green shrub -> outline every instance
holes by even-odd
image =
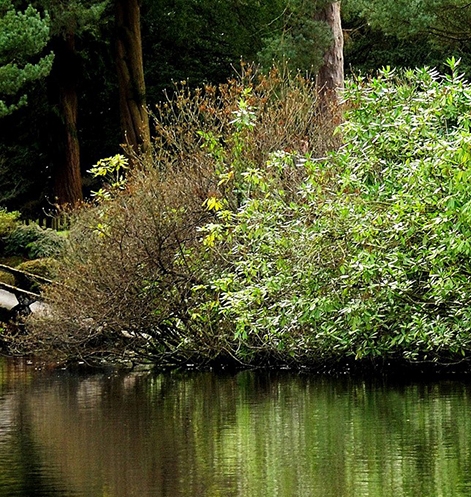
[[[192,93],[183,86],[177,92],[174,99],[165,102],[156,110],[153,167],[143,164],[127,173],[125,188],[114,191],[108,200],[97,198],[95,204],[79,212],[72,224],[65,254],[60,264],[58,283],[45,290],[53,312],[48,316],[38,316],[29,325],[28,345],[36,351],[43,347],[77,357],[132,356],[150,357],[161,363],[193,360],[208,361],[223,354],[228,355],[237,346],[232,333],[208,326],[202,327],[189,310],[198,305],[199,294],[192,291],[193,286],[206,283],[212,256],[202,249],[200,228],[217,217],[212,206],[224,197],[234,210],[248,193],[236,187],[248,169],[264,164],[272,151],[282,148],[293,150],[307,148],[320,155],[333,144],[333,125],[321,127],[316,108],[317,97],[312,82],[301,78],[283,79],[275,71],[268,77],[259,77],[247,70],[241,79],[216,88],[209,86]],[[303,171],[294,168],[283,177],[283,187],[289,192],[298,186]],[[256,126],[239,126],[245,118]]]
[[[34,223],[29,224],[21,224],[14,228],[5,239],[4,251],[6,256],[21,255],[31,259],[55,256],[59,254],[64,244],[65,239],[59,235],[52,229],[44,229]]]
[[[15,285],[15,277],[11,274],[0,270],[0,280],[3,284],[4,283],[11,285]]]
[[[30,322],[29,346],[48,347],[72,356],[149,358],[163,364],[185,361],[207,362],[232,358],[247,364],[274,361],[297,364],[322,364],[345,360],[457,361],[471,354],[471,86],[458,75],[456,61],[450,59],[451,74],[443,76],[428,68],[397,73],[386,68],[374,79],[349,81],[344,94],[348,102],[345,123],[338,129],[345,145],[321,158],[326,147],[311,148],[311,154],[302,154],[303,143],[333,143],[327,130],[316,142],[313,119],[315,100],[312,87],[296,81],[275,91],[266,80],[261,87],[248,80],[222,89],[219,95],[209,88],[206,93],[179,93],[174,104],[162,108],[157,127],[155,169],[139,168],[128,174],[126,188],[78,214],[59,271],[59,283],[47,290],[53,313]]]
[[[19,216],[20,218],[20,213],[16,211],[9,212],[4,209],[0,209],[0,239],[2,239],[10,234],[20,223]]]
[[[36,275],[44,277],[49,279],[53,279],[57,276],[57,272],[58,262],[56,258],[50,257],[43,258],[30,260],[23,262],[17,266],[17,269]]]
[[[214,262],[209,282],[194,289],[202,294],[193,314],[205,326],[232,327],[239,351],[252,360],[264,350],[288,361],[302,362],[366,358],[455,361],[469,356],[471,349],[471,230],[471,114],[471,86],[457,75],[455,61],[450,60],[451,74],[443,77],[431,70],[416,70],[398,74],[385,68],[376,79],[350,81],[345,94],[351,106],[341,130],[345,145],[325,161],[309,161],[305,163],[309,177],[300,187],[296,198],[289,198],[267,169],[256,169],[245,179],[250,181],[250,194],[235,215],[221,214],[221,221],[203,227]],[[279,157],[281,176],[292,167],[293,157]]]

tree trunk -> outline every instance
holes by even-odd
[[[70,68],[76,63],[75,39],[73,34],[68,34],[65,39],[60,41],[61,47],[56,63],[60,64],[58,75],[59,79],[59,104],[64,127],[65,151],[60,164],[55,173],[55,190],[56,202],[60,205],[66,205],[73,206],[83,200],[80,164],[80,150],[77,129],[77,109],[78,103],[74,68]]]
[[[118,78],[121,125],[125,147],[131,147],[130,153],[148,152],[150,148],[150,135],[148,114],[146,109],[145,90],[140,23],[140,0],[116,0],[116,23],[117,29],[116,52],[116,59]]]
[[[339,90],[344,89],[344,72],[343,49],[343,35],[341,21],[340,2],[335,2],[325,6],[316,16],[316,20],[326,22],[332,30],[333,37],[333,41],[331,46],[324,56],[324,62],[319,71],[317,77],[317,85],[322,96],[333,103],[337,103]]]

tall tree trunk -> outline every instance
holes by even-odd
[[[73,67],[76,63],[75,38],[73,34],[68,34],[64,40],[60,40],[60,47],[56,62],[59,66],[58,70],[59,84],[59,104],[64,127],[64,137],[65,143],[64,154],[60,164],[55,173],[55,192],[56,200],[59,205],[68,205],[73,206],[83,200],[80,164],[80,150],[77,129],[77,111],[78,103],[75,78],[76,72]]]
[[[116,51],[116,59],[118,78],[121,119],[121,126],[125,145],[131,147],[134,152],[148,152],[150,148],[150,141],[149,118],[146,110],[145,89],[140,22],[140,0],[116,0],[115,11],[117,28]]]
[[[338,93],[344,86],[344,70],[343,47],[343,35],[341,21],[341,2],[334,2],[325,6],[316,16],[316,20],[326,22],[332,30],[333,37],[333,41],[331,46],[324,56],[324,62],[319,71],[317,77],[317,85],[322,97],[332,102],[332,104],[336,103],[338,99]]]

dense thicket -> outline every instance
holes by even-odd
[[[466,72],[469,35],[456,20],[466,20],[471,8],[460,0],[437,0],[389,6],[384,0],[346,2],[347,59],[364,72],[384,64],[378,76],[348,81],[342,108],[334,90],[343,83],[339,2],[296,0],[269,2],[160,0],[156,2],[75,0],[66,4],[52,0],[38,0],[20,18],[41,28],[18,60],[19,70],[31,67],[28,86],[2,86],[9,91],[0,144],[0,202],[30,215],[57,204],[75,205],[83,198],[82,175],[101,157],[118,153],[124,140],[124,153],[98,162],[85,192],[95,199],[74,213],[68,245],[58,271],[58,281],[45,292],[51,310],[28,323],[28,335],[3,335],[13,350],[52,353],[64,359],[151,361],[161,364],[233,362],[245,363],[330,364],[345,360],[466,361],[471,351],[469,301],[469,119],[471,87],[458,72],[458,60],[449,57],[443,76],[433,69],[393,71],[390,65],[408,66],[442,60],[449,50],[464,57],[461,66]],[[2,1],[0,19],[7,26],[22,2]],[[27,246],[37,233],[20,226],[11,243]],[[261,62],[261,72],[239,61],[241,57]],[[44,79],[53,58],[40,58],[53,49],[55,59],[49,77]],[[33,96],[28,107],[23,106],[25,88]],[[226,84],[212,85],[237,72]],[[97,178],[106,181],[96,194]],[[148,116],[153,116],[153,127],[147,130]],[[9,46],[0,35],[0,48]]]
[[[291,364],[329,364],[344,360],[467,361],[471,351],[469,289],[470,121],[471,86],[457,73],[456,61],[450,60],[451,74],[443,77],[433,70],[411,70],[399,74],[387,69],[371,80],[356,80],[348,84],[346,119],[338,133],[345,144],[325,155],[325,142],[315,141],[325,134],[314,116],[316,93],[306,80],[246,79],[216,92],[214,88],[195,94],[183,89],[175,102],[162,107],[156,123],[159,139],[154,158],[155,168],[131,176],[126,191],[114,191],[114,197],[82,212],[74,228],[58,285],[48,292],[53,314],[33,323],[28,343],[58,351],[69,357],[119,357],[130,360],[145,357],[160,364],[235,360],[247,365],[273,361]]]
[[[111,191],[112,198],[84,211],[71,229],[66,266],[73,271],[63,273],[64,283],[52,289],[51,297],[63,310],[52,311],[58,319],[65,312],[69,317],[61,323],[55,320],[39,327],[38,336],[26,339],[38,349],[50,345],[63,352],[74,342],[72,354],[119,354],[133,342],[137,349],[147,346],[141,336],[162,336],[162,343],[154,342],[152,354],[168,353],[160,345],[167,343],[171,349],[178,346],[181,336],[174,323],[186,323],[192,328],[188,299],[193,300],[193,287],[205,281],[212,257],[201,244],[203,226],[217,219],[214,209],[218,198],[226,197],[235,213],[249,192],[241,189],[246,171],[263,164],[277,150],[312,150],[319,155],[332,146],[332,128],[325,127],[316,114],[316,93],[311,82],[301,79],[285,80],[274,71],[269,78],[255,76],[247,69],[242,80],[234,80],[217,88],[209,86],[195,92],[182,86],[176,98],[159,106],[155,124],[156,137],[152,168],[143,166],[131,173],[126,190]],[[216,355],[210,343],[219,341],[217,333],[211,340],[201,340],[201,346],[207,349],[203,356],[207,358]],[[294,171],[286,177],[286,185],[305,175]],[[62,331],[67,329],[70,333],[63,343]],[[200,326],[195,322],[194,333],[200,334]],[[75,278],[75,270],[81,274],[80,280]],[[255,117],[259,125],[251,126]]]

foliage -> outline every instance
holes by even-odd
[[[450,59],[452,74],[444,77],[431,70],[408,71],[399,76],[387,68],[371,81],[358,80],[349,84],[347,95],[351,108],[341,129],[346,144],[325,162],[309,161],[303,163],[309,175],[293,202],[278,185],[281,177],[258,168],[245,177],[250,194],[234,216],[222,216],[224,221],[206,226],[205,233],[214,234],[209,245],[215,259],[209,283],[196,289],[205,294],[193,315],[204,324],[232,329],[239,344],[238,351],[252,358],[264,351],[298,362],[369,358],[420,360],[454,360],[469,356],[471,345],[469,303],[471,292],[469,284],[470,228],[468,211],[471,204],[469,180],[471,138],[469,116],[471,88],[457,72],[457,61]],[[281,174],[297,163],[291,155],[276,155],[268,164]]]
[[[44,210],[50,211],[55,198],[54,188],[57,172],[64,163],[64,122],[60,112],[61,103],[58,97],[58,88],[66,82],[77,84],[79,89],[79,137],[84,146],[82,150],[82,173],[100,158],[117,152],[119,145],[118,135],[119,121],[117,107],[112,105],[115,73],[110,52],[111,29],[98,33],[103,26],[108,27],[110,17],[103,8],[110,2],[80,1],[58,2],[54,0],[37,0],[30,2],[39,12],[48,12],[51,38],[46,50],[52,50],[55,56],[52,70],[48,77],[35,83],[31,91],[35,98],[29,98],[29,105],[2,119],[5,127],[0,138],[0,205],[13,209],[21,210],[23,217],[34,219],[44,214]],[[76,53],[71,55],[64,50],[65,38],[76,29]]]
[[[17,228],[20,223],[19,219],[20,213],[16,211],[10,212],[4,209],[0,209],[0,238],[3,238],[9,235]]]
[[[6,256],[21,255],[33,259],[57,256],[60,252],[64,244],[65,240],[52,229],[44,229],[35,223],[21,224],[14,229],[4,240],[4,251]]]
[[[50,13],[51,19],[51,34],[54,36],[63,36],[67,33],[73,33],[82,34],[86,32],[92,32],[95,36],[99,36],[99,25],[105,15],[107,9],[110,5],[110,0],[70,0],[66,3],[58,2],[55,0],[33,0],[36,6]]]
[[[125,187],[126,181],[124,173],[128,168],[128,159],[124,156],[120,154],[115,155],[115,156],[99,160],[88,172],[95,178],[100,178],[105,182],[105,186],[96,191],[92,191],[92,196],[99,200],[103,200],[111,198],[113,191],[121,190]]]
[[[259,53],[259,61],[266,67],[271,67],[274,62],[287,66],[292,70],[298,70],[316,73],[323,62],[323,57],[332,42],[332,32],[326,23],[315,19],[316,13],[325,5],[326,1],[298,0],[290,0],[285,3],[283,10],[272,26],[271,32],[264,40],[264,46]]]
[[[47,15],[43,16],[34,8],[30,5],[22,12],[15,10],[11,0],[0,0],[0,118],[4,117],[27,103],[26,87],[28,83],[43,78],[49,74],[52,66],[53,58],[52,54],[40,56],[48,41],[50,36],[49,19]]]
[[[149,106],[152,112],[155,104],[165,98],[163,91],[173,92],[173,81],[187,81],[192,88],[209,83],[219,83],[235,72],[241,56],[245,60],[256,60],[270,67],[273,57],[289,59],[292,66],[306,68],[315,65],[331,33],[313,20],[313,14],[321,3],[307,0],[245,1],[223,0],[154,0],[142,2],[143,44]],[[78,84],[79,126],[78,132],[81,144],[82,174],[101,158],[119,153],[119,108],[115,104],[116,86],[112,46],[113,42],[112,3],[87,0],[60,2],[49,0],[36,0],[29,2],[12,2],[18,14],[25,15],[24,5],[32,4],[41,20],[41,29],[34,30],[37,37],[48,29],[54,37],[49,46],[26,58],[21,64],[34,64],[50,51],[57,49],[58,41],[70,31],[76,30],[77,59],[66,57],[59,61],[59,52],[54,63],[58,72],[62,71]],[[370,72],[384,65],[412,67],[425,64],[436,66],[451,53],[461,57],[463,70],[468,71],[470,65],[467,41],[469,37],[469,6],[460,0],[426,0],[418,2],[346,1],[342,2],[347,54],[346,66]],[[2,119],[5,127],[0,137],[0,205],[13,209],[20,209],[23,216],[36,218],[54,197],[51,192],[58,164],[62,163],[62,122],[58,110],[59,101],[52,98],[58,83],[57,72],[24,87],[8,102],[16,104],[21,95],[30,94],[29,105]],[[17,43],[16,56],[20,55],[19,47],[28,47],[27,43]],[[88,195],[95,186],[86,184],[84,192]],[[0,37],[9,31],[0,28]],[[432,28],[441,28],[436,34]],[[12,4],[3,0],[2,5]]]
[[[274,26],[283,10],[287,0],[248,1],[220,0],[216,2],[209,0],[154,0],[142,2],[142,35],[147,87],[147,100],[151,105],[162,100],[162,91],[171,89],[173,81],[186,81],[193,87],[207,83],[218,84],[223,82],[234,73],[234,68],[238,67],[241,59],[248,61],[256,61],[258,52],[264,47],[264,39],[273,32]]]
[[[51,279],[54,279],[57,275],[57,271],[58,263],[56,258],[52,257],[42,257],[42,258],[25,261],[18,265],[17,269],[36,275]]]
[[[443,71],[447,70],[442,62],[452,54],[462,58],[462,69],[469,75],[470,65],[469,41],[471,32],[468,28],[471,20],[471,5],[463,0],[426,0],[419,2],[391,2],[383,0],[347,0],[343,5],[343,15],[346,32],[346,61],[356,69],[375,71],[380,67],[386,65],[411,68],[426,65],[440,67]]]
[[[467,26],[471,12],[469,3],[464,0],[424,0],[420,2],[410,2],[400,1],[392,3],[384,0],[357,0],[348,3],[348,8],[358,11],[366,19],[372,27],[383,29],[388,34],[394,34],[401,38],[405,38],[417,35],[429,36],[436,39],[446,39],[453,42],[466,40],[471,34]]]
[[[15,285],[15,277],[11,274],[7,272],[3,271],[0,270],[0,282],[5,283],[11,285]]]
[[[224,196],[230,209],[237,210],[246,193],[236,187],[248,168],[263,163],[271,150],[282,148],[294,150],[304,146],[322,154],[332,143],[332,127],[321,128],[316,115],[316,97],[311,80],[282,78],[275,70],[267,77],[254,74],[246,66],[241,80],[236,78],[217,88],[212,86],[192,91],[184,85],[178,88],[175,98],[167,100],[156,110],[155,129],[154,168],[143,165],[128,172],[125,190],[118,190],[107,202],[99,202],[77,214],[77,220],[72,226],[66,252],[60,266],[58,284],[47,289],[47,296],[54,311],[52,316],[38,316],[30,324],[31,333],[27,343],[37,351],[43,348],[79,357],[97,358],[109,356],[144,357],[159,357],[162,362],[188,361],[197,354],[203,362],[224,353],[228,337],[215,328],[201,326],[189,313],[190,302],[200,297],[191,290],[206,280],[212,258],[202,249],[200,228],[217,217],[214,207]],[[72,349],[66,344],[65,332],[76,345]],[[287,189],[295,171],[285,177]]]
[[[251,74],[217,90],[211,87],[193,94],[183,87],[175,100],[162,105],[156,127],[155,169],[139,169],[129,177],[126,190],[79,216],[58,280],[67,284],[49,289],[53,315],[32,323],[28,343],[81,357],[120,355],[130,359],[147,357],[161,364],[236,360],[248,365],[274,361],[298,365],[329,364],[344,360],[457,361],[469,358],[471,351],[470,275],[471,135],[471,87],[458,72],[459,62],[450,58],[448,76],[426,68],[399,72],[386,68],[372,79],[356,78],[346,86],[347,112],[338,132],[345,144],[322,157],[313,147],[314,121],[306,119],[315,99],[310,86],[301,80],[255,79]],[[297,135],[284,135],[284,146],[278,147],[281,122],[290,130],[304,130]],[[279,111],[284,105],[289,120],[281,121]],[[307,154],[301,152],[305,139],[311,147]]]

